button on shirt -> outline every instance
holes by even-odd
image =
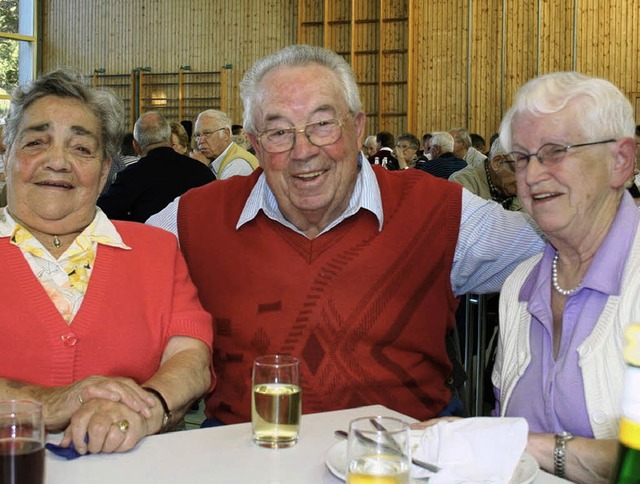
[[[471,292],[485,293],[499,291],[505,279],[521,261],[541,251],[544,247],[544,242],[521,213],[507,211],[495,202],[482,199],[463,188],[460,230],[450,279],[454,294],[461,295]],[[358,162],[360,168],[347,210],[323,231],[324,233],[361,209],[369,210],[378,218],[379,230],[383,230],[384,221],[383,204],[376,176],[370,165],[360,152]],[[241,230],[243,224],[252,219],[261,210],[270,218],[298,233],[305,235],[288,221],[281,212],[274,196],[266,181],[266,175],[262,173],[248,198],[237,224],[237,230]],[[179,203],[178,197],[163,210],[149,218],[146,223],[169,231],[178,236],[177,218]],[[395,176],[403,176],[401,171]]]
[[[551,310],[551,266],[556,250],[548,244],[540,263],[535,267],[522,286],[519,297],[519,301],[528,301],[528,309],[531,314],[530,339],[532,360],[516,385],[506,410],[506,416],[519,416],[528,420],[530,431],[552,433],[566,431],[585,437],[594,437],[589,420],[584,394],[584,383],[580,369],[578,348],[593,330],[609,296],[619,295],[625,264],[638,226],[639,212],[632,198],[625,194],[609,232],[596,252],[583,280],[582,287],[567,298],[564,311],[561,344],[556,361],[553,357],[553,318]],[[583,346],[582,352],[590,350]]]
[[[13,219],[6,208],[0,211],[0,237],[11,237],[10,242],[21,250],[31,269],[42,285],[47,294],[67,324],[71,324],[83,301],[94,264],[98,243],[126,249],[130,249],[122,240],[115,227],[99,208],[94,220],[74,241],[68,249],[57,259],[25,228]],[[73,332],[62,337],[65,344],[72,346],[77,342]]]

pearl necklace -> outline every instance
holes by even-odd
[[[560,294],[564,296],[569,296],[574,293],[579,289],[580,289],[582,285],[582,281],[575,287],[571,289],[567,290],[561,288],[558,282],[558,272],[557,265],[559,256],[557,251],[553,258],[552,267],[552,280],[554,289]]]

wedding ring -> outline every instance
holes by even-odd
[[[129,423],[128,420],[125,419],[115,423],[115,424],[119,429],[122,433],[126,433],[129,427]]]
[[[84,403],[84,401],[81,394],[78,394],[78,400],[81,405],[85,404]]]

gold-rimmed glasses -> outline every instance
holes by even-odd
[[[214,130],[206,130],[202,131],[202,133],[197,132],[193,135],[196,140],[203,138],[208,139],[210,136],[219,131],[226,129],[226,127],[222,127]]]
[[[296,133],[304,133],[311,144],[320,147],[330,145],[338,141],[342,134],[342,128],[344,124],[344,118],[331,118],[314,122],[299,126],[269,129],[263,131],[258,134],[258,138],[262,147],[269,153],[282,153],[290,150],[295,146]]]

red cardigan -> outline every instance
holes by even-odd
[[[414,170],[391,172],[375,168],[384,204],[384,228],[379,232],[376,216],[364,209],[312,241],[273,221],[262,213],[236,231],[235,225],[261,170],[248,177],[235,177],[192,190],[180,198],[178,223],[181,245],[204,307],[214,316],[215,339],[214,367],[218,375],[218,386],[207,403],[207,415],[231,423],[250,420],[251,368],[254,357],[274,353],[288,353],[302,358],[303,413],[334,410],[370,404],[381,404],[421,419],[437,416],[451,398],[445,383],[451,368],[445,349],[445,332],[453,326],[457,302],[451,290],[450,275],[458,233],[461,210],[461,187]]]
[[[2,296],[0,307],[0,376],[45,386],[63,386],[91,375],[131,377],[139,383],[145,382],[157,371],[164,350],[170,337],[174,335],[191,336],[212,345],[212,328],[210,316],[202,309],[174,236],[167,232],[137,223],[114,222],[125,243],[133,249],[128,250],[102,245],[98,246],[96,260],[82,305],[71,324],[67,325],[30,268],[19,248],[9,243],[9,237],[0,238],[0,289]]]

